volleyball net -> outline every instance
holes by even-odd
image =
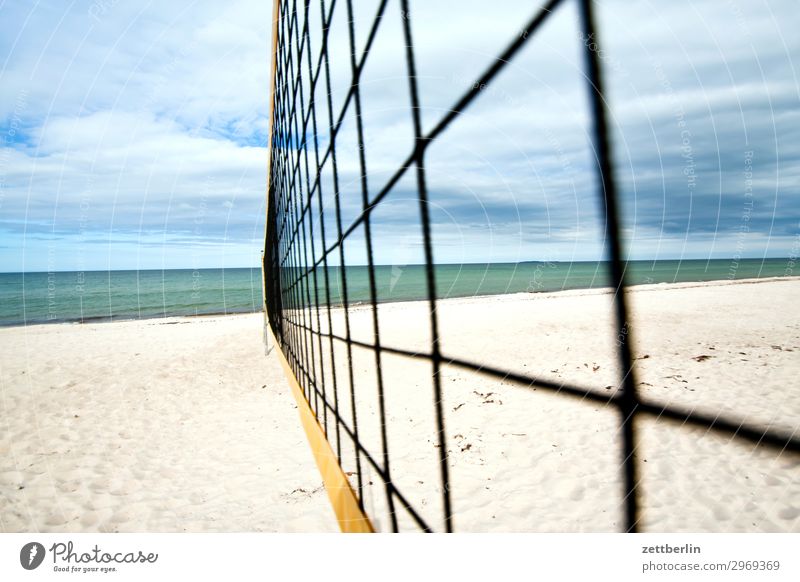
[[[506,47],[428,131],[423,131],[412,18],[408,0],[381,1],[357,40],[353,0],[276,0],[274,16],[269,178],[263,271],[267,323],[296,392],[306,428],[343,530],[371,531],[371,520],[379,517],[395,532],[401,514],[422,531],[452,531],[460,508],[453,506],[441,369],[446,366],[520,386],[550,392],[586,405],[602,405],[617,410],[620,430],[619,464],[623,486],[623,531],[634,532],[640,530],[641,491],[635,422],[640,416],[703,430],[783,453],[800,454],[800,441],[792,434],[643,399],[638,393],[631,344],[631,320],[626,302],[623,252],[620,237],[620,205],[611,165],[611,146],[593,6],[591,0],[553,0],[536,10]],[[596,165],[596,189],[605,222],[610,282],[617,291],[613,297],[617,359],[622,372],[619,391],[605,395],[582,385],[547,380],[442,353],[437,308],[437,292],[425,152],[478,99],[493,98],[480,92],[509,64],[561,4],[577,4],[581,37],[594,39],[594,43],[581,43]],[[402,179],[415,185],[424,256],[428,341],[412,350],[386,345],[381,335],[375,242],[382,232],[371,217]],[[424,364],[429,370],[429,405],[435,422],[439,515],[432,519],[398,486],[386,428],[390,411],[384,392],[384,366],[388,357]],[[404,43],[396,48],[406,62],[407,105],[414,132],[414,145],[379,190],[373,192],[366,178],[368,148],[361,120],[362,105],[360,79],[377,34],[389,18],[401,21]],[[366,247],[367,302],[372,328],[370,341],[355,337],[351,330],[346,243],[358,233]],[[349,88],[334,107],[329,37],[337,14],[349,37]],[[365,395],[377,396],[378,431],[364,435],[356,405]],[[354,116],[358,147],[337,150],[337,138],[347,115]],[[383,490],[382,517],[370,513],[365,492],[374,490],[376,481]],[[340,181],[342,164],[358,167],[361,179],[344,185]],[[356,351],[370,353],[368,374],[354,364]],[[343,210],[344,202],[360,205],[360,212],[351,220]]]

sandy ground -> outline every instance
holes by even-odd
[[[261,315],[0,329],[0,529],[7,531],[335,531],[337,527],[275,354],[265,359],[260,335]],[[441,371],[455,531],[617,531],[622,527],[619,416],[615,409],[445,366]],[[772,427],[787,432],[800,430],[800,318],[797,308],[800,279],[778,281],[644,286],[630,290],[637,381],[643,398]],[[699,430],[645,419],[637,423],[642,484],[642,528],[651,531],[800,531],[800,459]],[[442,354],[555,381],[583,385],[606,395],[618,389],[617,338],[611,321],[612,294],[600,290],[443,300],[439,307]],[[442,530],[442,501],[430,363],[384,353],[382,359],[391,476],[396,486],[434,529]],[[335,341],[336,406],[344,422],[352,426],[351,391],[355,391],[360,437],[377,460],[381,449],[374,352],[354,347],[354,387],[348,381],[346,345]],[[416,302],[381,305],[379,315],[383,345],[425,352],[430,347],[427,305]],[[389,530],[385,489],[379,476],[361,459],[364,502],[377,530]],[[326,397],[334,404],[330,347],[315,341],[315,375],[325,377]],[[350,310],[352,337],[369,342],[372,338],[371,311],[363,305]],[[355,488],[359,480],[351,441],[340,431],[342,463]],[[334,333],[345,336],[343,310],[331,311]],[[401,531],[417,528],[405,510],[397,508]],[[328,431],[336,449],[336,431],[330,413]],[[322,328],[327,329],[327,312],[321,311]]]
[[[118,531],[122,532],[239,531],[339,531],[299,421],[296,408],[275,355],[265,359],[261,335],[261,314],[237,316],[70,325],[51,325],[0,329],[0,530],[7,532]]]
[[[618,531],[622,528],[619,413],[613,408],[512,384],[446,365],[441,371],[455,531]],[[751,282],[641,286],[629,290],[633,315],[627,329],[634,342],[637,382],[643,399],[800,434],[800,313],[797,309],[800,279]],[[800,531],[800,458],[753,447],[750,443],[644,418],[637,423],[643,507],[641,528],[648,531]],[[442,354],[562,383],[579,384],[605,394],[618,390],[617,334],[612,324],[612,293],[599,291],[570,291],[550,294],[522,294],[441,301],[439,305]],[[430,363],[383,352],[382,363],[392,480],[434,529],[442,530],[442,504]],[[426,303],[380,305],[379,320],[383,345],[417,351],[431,349]],[[354,347],[356,406],[360,437],[376,460],[382,455],[373,352]],[[365,503],[380,529],[388,529],[386,497],[381,482],[362,462]],[[344,343],[335,344],[340,415],[353,426]],[[358,307],[349,313],[352,337],[370,343],[373,334],[370,308]],[[350,441],[342,437],[345,470],[357,472]],[[332,310],[334,334],[346,336],[342,310]],[[401,530],[415,527],[403,509],[398,512]],[[328,400],[333,378],[326,366]],[[323,361],[331,357],[326,342],[322,343]],[[322,310],[322,328],[327,329],[327,313]]]

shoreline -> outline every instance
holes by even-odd
[[[601,287],[595,288],[584,287],[549,291],[520,292],[480,295],[462,296],[437,299],[437,304],[452,305],[461,302],[492,300],[498,301],[524,299],[540,299],[554,297],[583,297],[609,295],[615,294],[615,290],[611,287]],[[800,276],[782,276],[778,277],[753,278],[732,280],[731,279],[689,282],[659,283],[650,284],[646,283],[627,285],[626,290],[638,292],[648,292],[664,290],[674,290],[698,288],[721,287],[777,282],[788,282],[800,280]],[[428,299],[419,299],[378,302],[379,306],[403,305],[412,304],[428,304]],[[368,301],[349,305],[356,311],[372,307]],[[331,310],[341,310],[342,305],[331,305]]]
[[[263,313],[263,310],[244,310],[242,311],[214,311],[194,314],[159,315],[136,317],[117,316],[62,320],[50,322],[38,321],[27,323],[0,323],[0,329],[25,328],[43,326],[108,324],[136,321],[168,320],[177,319],[193,321],[197,319],[249,315]],[[614,294],[613,287],[578,287],[576,288],[553,290],[455,296],[437,299],[437,303],[449,304],[453,302],[507,298],[538,298],[556,296],[588,296]],[[671,282],[631,284],[626,287],[629,291],[634,289],[638,292],[741,285],[800,280],[799,275],[740,279],[718,279],[706,281]],[[427,303],[427,298],[415,298],[376,302],[381,306],[401,305]],[[348,304],[352,311],[358,311],[372,307],[370,301],[360,301]],[[343,304],[330,304],[330,310],[342,310]],[[321,303],[319,309],[327,309],[327,304]],[[315,308],[313,302],[310,307]]]
[[[12,323],[8,324],[0,323],[0,329],[9,329],[48,326],[78,326],[100,324],[155,321],[159,320],[180,319],[194,320],[206,318],[237,316],[250,315],[259,313],[263,313],[263,310],[248,310],[246,311],[216,311],[204,313],[199,313],[194,315],[190,314],[159,315],[136,317],[117,316],[109,317],[100,317],[69,320],[60,320],[51,322],[43,321],[36,321],[28,323]]]

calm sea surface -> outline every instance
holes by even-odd
[[[261,273],[259,268],[227,269],[13,273],[0,274],[0,325],[13,325],[194,315],[251,312],[261,310]],[[440,265],[436,267],[437,291],[441,298],[602,287],[609,286],[607,263],[601,262],[553,263],[549,262],[527,262],[512,264],[484,264]],[[745,259],[737,261],[727,260],[633,261],[626,264],[627,282],[633,285],[785,276],[793,272],[794,264],[788,259]],[[344,273],[337,267],[330,267],[327,274],[321,269],[308,275],[310,303],[326,301],[326,278],[330,288],[330,299],[333,304],[341,303],[343,295],[342,274],[346,276],[349,303],[369,302],[369,283],[367,267],[349,265]],[[403,301],[423,299],[427,296],[424,267],[417,265],[376,266],[376,287],[379,301]]]

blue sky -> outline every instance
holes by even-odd
[[[270,2],[95,2],[2,2],[0,13],[0,271],[257,266],[262,242],[268,132]],[[800,36],[800,14],[794,1],[732,2],[600,2],[601,37],[614,135],[615,169],[623,192],[626,248],[632,258],[682,258],[787,256],[800,250]],[[427,159],[436,259],[443,262],[596,259],[601,250],[602,230],[593,169],[581,49],[588,40],[579,36],[573,3],[567,1],[467,111],[430,148]],[[488,14],[484,2],[416,2],[410,3],[425,127],[431,128],[529,19],[536,2],[499,1]],[[398,2],[391,0],[363,75],[362,94],[369,188],[375,193],[410,151],[412,136]],[[404,179],[374,214],[377,231],[376,261],[409,263],[421,258],[414,181]],[[356,217],[361,206],[354,114],[350,110],[337,142],[345,219]],[[331,44],[334,105],[343,102],[349,71],[344,2],[335,13]],[[357,0],[355,27],[361,44],[377,1]],[[364,261],[364,246],[358,230],[345,248],[350,261]]]

